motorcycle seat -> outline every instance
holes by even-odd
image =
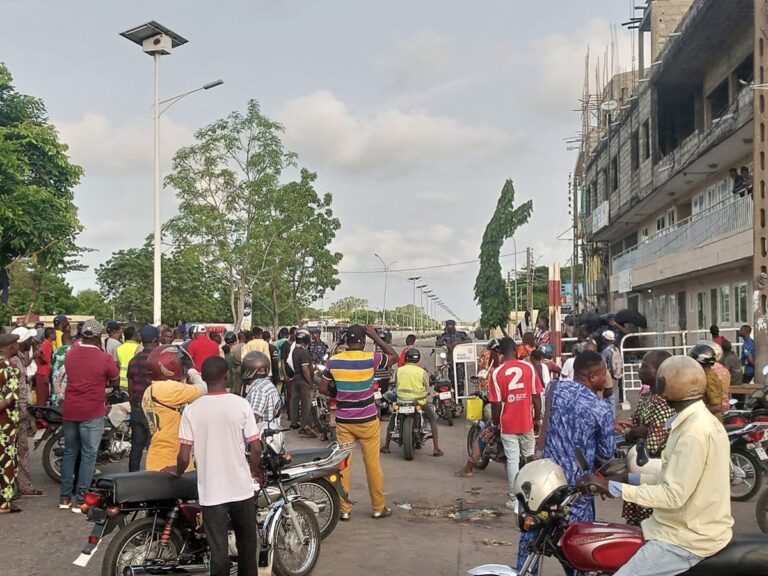
[[[741,576],[765,576],[768,565],[768,537],[761,535],[737,535],[725,548],[716,554],[703,560],[685,574],[689,576],[721,576],[729,573]]]
[[[725,424],[724,427],[727,433],[735,432],[743,429],[748,425],[746,424]]]
[[[59,423],[63,421],[62,414],[62,408],[58,406],[52,406],[32,405],[27,407],[29,412],[36,419],[40,418],[53,423]]]
[[[329,447],[324,447],[322,448],[314,448],[295,450],[290,451],[291,461],[291,465],[298,465],[323,460],[331,456],[333,450]]]
[[[197,483],[197,475],[196,471],[185,473],[179,479],[164,472],[148,471],[107,474],[95,480],[95,488],[102,490],[113,490],[115,503],[157,501],[181,499],[186,500],[194,500],[198,498]]]

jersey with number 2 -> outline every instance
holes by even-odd
[[[532,398],[534,394],[541,394],[544,390],[532,364],[522,361],[512,360],[503,363],[493,372],[492,383],[489,392],[489,398],[491,402],[499,402],[503,405],[500,420],[501,432],[507,434],[516,434],[527,433],[533,430],[533,405]]]

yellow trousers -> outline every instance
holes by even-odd
[[[377,419],[369,422],[352,424],[344,423],[337,423],[336,431],[339,444],[351,444],[359,441],[366,473],[367,480],[373,512],[382,512],[386,506],[383,483],[383,475],[380,458],[380,423]],[[349,465],[341,474],[342,484],[347,493],[351,494],[350,484],[351,480],[351,456],[350,454]],[[341,501],[342,512],[350,512],[352,508],[351,502]]]

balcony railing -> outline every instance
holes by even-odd
[[[741,197],[726,198],[726,200],[709,209],[682,220],[672,227],[667,228],[637,245],[614,257],[612,264],[612,274],[617,274],[668,254],[695,247],[704,242],[728,234],[753,227],[753,201],[751,196]]]

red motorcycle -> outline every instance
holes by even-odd
[[[641,529],[622,524],[595,521],[568,523],[569,512],[574,503],[582,496],[578,489],[569,486],[561,468],[549,460],[538,460],[526,466],[528,478],[534,477],[534,482],[524,481],[517,502],[517,520],[521,531],[538,530],[538,535],[531,543],[530,554],[520,570],[501,565],[486,565],[471,569],[468,573],[474,576],[533,576],[543,557],[555,557],[568,573],[575,571],[606,575],[613,574],[626,564],[645,542]],[[722,551],[704,560],[683,574],[690,576],[721,576],[725,574],[744,576],[764,576],[768,565],[768,540],[763,536],[737,536]],[[531,496],[538,492],[547,496],[531,505]],[[581,468],[588,469],[582,454],[577,451],[577,459]],[[543,492],[537,484],[546,486]]]

